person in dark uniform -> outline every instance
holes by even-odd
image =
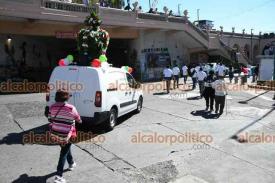
[[[227,89],[227,87],[225,83],[224,78],[223,76],[218,76],[218,78],[212,85],[212,86],[215,90],[215,113],[221,115],[223,114],[224,106],[225,108],[226,95],[228,94]]]
[[[258,79],[259,73],[259,64],[254,68],[253,76],[253,80],[255,83]]]
[[[212,84],[213,84],[215,80],[214,75],[214,71],[212,70],[210,70],[208,75],[205,79],[205,86],[204,90],[203,95],[206,101],[206,111],[208,111],[210,106],[210,111],[212,112],[214,108],[212,107],[214,107],[215,91],[212,86]]]

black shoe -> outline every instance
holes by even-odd
[[[221,116],[223,113],[224,112],[220,112],[219,115]]]

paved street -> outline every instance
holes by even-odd
[[[104,142],[83,141],[73,145],[72,152],[78,167],[72,172],[67,171],[64,175],[68,182],[94,183],[135,182],[207,183],[238,183],[242,182],[257,183],[274,183],[275,177],[275,143],[240,143],[232,137],[247,133],[252,134],[263,134],[275,136],[275,119],[273,92],[257,91],[252,89],[248,91],[230,91],[227,101],[228,107],[223,116],[219,117],[205,112],[205,100],[196,98],[199,94],[198,90],[192,91],[173,90],[170,95],[159,92],[146,93],[144,99],[144,107],[142,113],[135,115],[128,115],[120,119],[120,123],[113,131],[105,133],[100,127],[92,128],[93,132],[104,138]],[[0,183],[29,183],[52,182],[56,168],[60,147],[46,143],[30,145],[22,143],[23,137],[31,132],[44,135],[48,122],[44,115],[45,98],[44,94],[21,94],[19,95],[0,95],[0,160],[1,164],[0,177]],[[135,142],[134,136],[143,135],[175,136],[197,134],[208,136],[212,138],[212,142],[182,143],[178,141],[173,143],[157,142]]]

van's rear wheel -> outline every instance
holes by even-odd
[[[142,109],[143,101],[142,97],[140,97],[138,101],[137,108],[135,112],[138,113],[140,113]]]
[[[110,111],[109,117],[106,123],[106,126],[107,130],[111,131],[112,130],[113,130],[116,125],[117,121],[117,110],[114,108],[113,107]]]

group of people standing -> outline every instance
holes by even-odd
[[[196,89],[197,84],[199,85],[200,97],[202,98],[204,97],[206,101],[206,111],[210,110],[210,112],[214,111],[214,101],[215,103],[215,113],[221,115],[223,114],[224,109],[225,105],[225,101],[227,93],[227,89],[226,85],[224,81],[225,71],[225,66],[222,64],[217,64],[215,68],[210,64],[208,68],[204,65],[195,65],[190,69],[184,64],[182,68],[182,74],[185,85],[189,75],[192,79],[192,90]],[[181,75],[181,71],[176,64],[171,70],[169,65],[164,69],[163,73],[166,84],[167,93],[170,93],[171,80],[174,80],[174,89],[179,87],[179,79]]]

